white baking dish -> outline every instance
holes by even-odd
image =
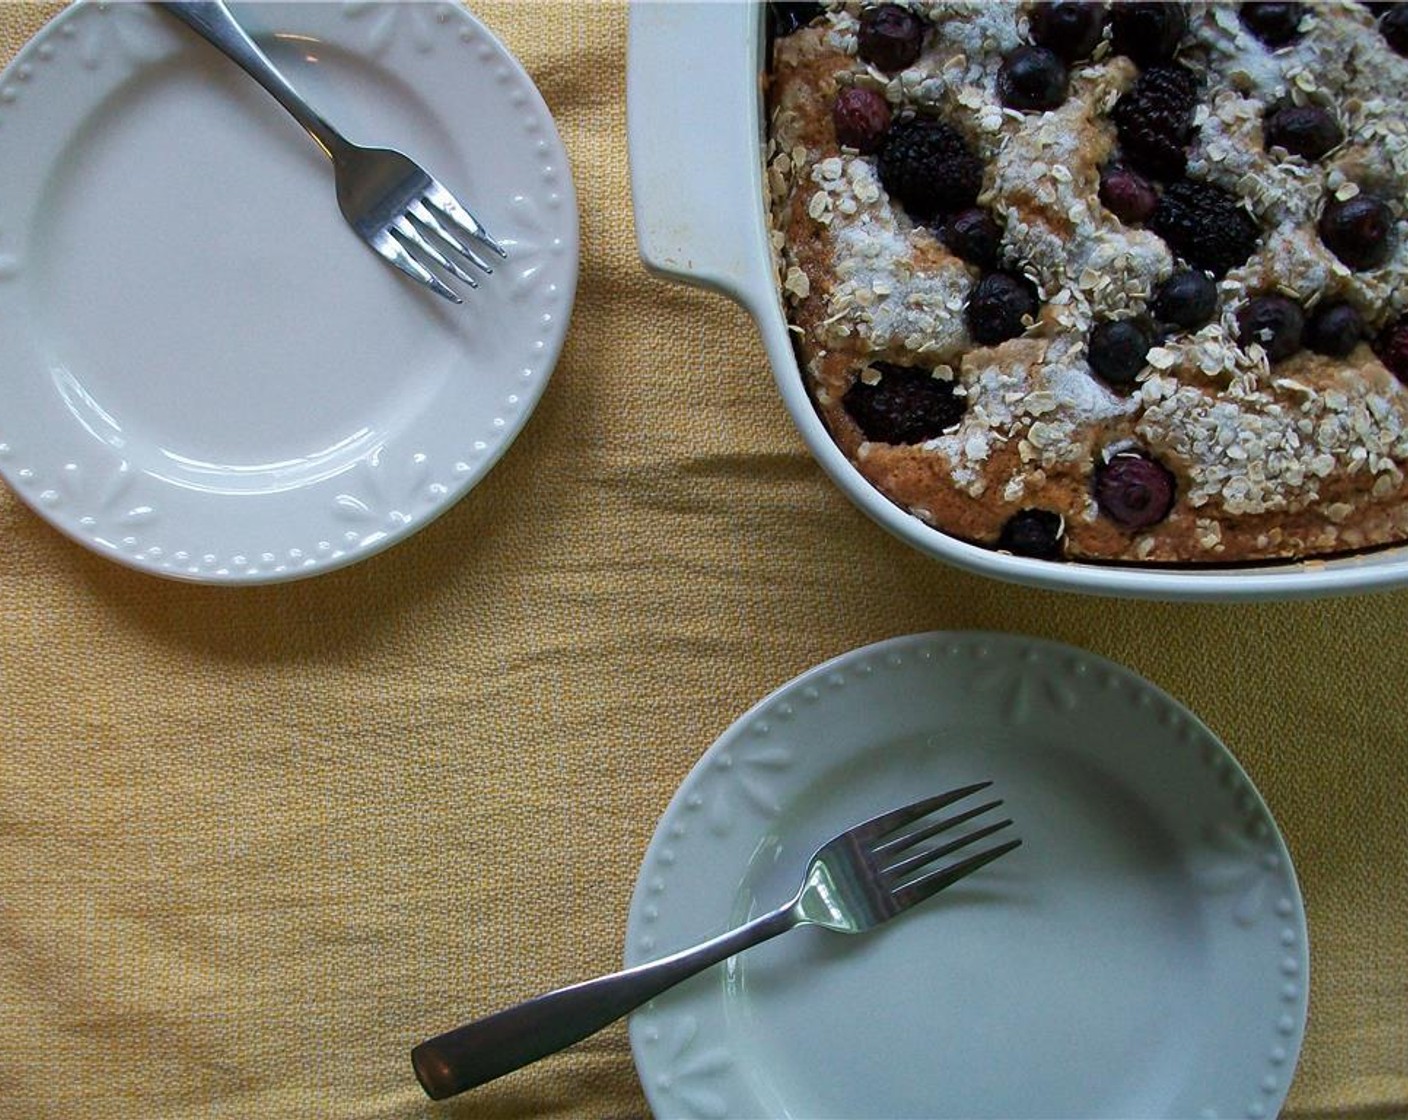
[[[1285,599],[1382,589],[1408,583],[1408,550],[1403,547],[1330,561],[1214,568],[1143,568],[1035,560],[989,551],[934,530],[888,501],[850,463],[833,442],[811,403],[792,349],[769,250],[762,153],[765,126],[760,79],[764,69],[765,5],[749,0],[635,0],[630,13],[628,64],[628,129],[636,226],[640,255],[647,268],[660,276],[713,289],[739,302],[757,322],[781,397],[812,454],[845,494],[882,527],[923,552],[964,569],[1031,586],[1138,598],[1196,600]]]

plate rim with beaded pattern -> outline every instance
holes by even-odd
[[[578,261],[577,203],[568,158],[550,111],[528,74],[491,31],[459,4],[446,3],[234,3],[231,9],[309,99],[354,140],[405,149],[473,208],[511,256],[456,308],[403,278],[357,240],[338,213],[330,168],[289,117],[226,59],[150,5],[81,0],[44,25],[0,74],[0,157],[16,176],[0,200],[0,315],[19,328],[0,334],[0,475],[26,505],[77,543],[130,567],[179,580],[219,584],[266,584],[329,572],[378,553],[431,523],[484,478],[530,419],[560,355],[575,295]]]
[[[1263,1118],[1276,1115],[1289,1089],[1305,1031],[1309,960],[1305,911],[1287,847],[1263,798],[1226,746],[1186,707],[1129,669],[1088,651],[1050,640],[993,632],[929,632],[887,639],[837,656],[781,686],[729,726],[700,758],[665,809],[642,861],[627,921],[625,959],[629,966],[686,947],[786,900],[815,846],[856,821],[930,792],[989,778],[1024,846],[893,923],[858,938],[804,928],[755,948],[659,997],[630,1017],[632,1051],[649,1105],[658,1118],[826,1116]]]

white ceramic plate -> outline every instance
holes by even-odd
[[[457,308],[398,275],[352,235],[337,210],[329,165],[282,109],[240,71],[189,31],[142,3],[86,4],[72,7],[48,24],[0,76],[0,323],[0,474],[36,511],[78,542],[134,567],[190,580],[238,583],[294,578],[350,563],[403,538],[444,510],[484,476],[526,421],[552,373],[571,311],[577,267],[576,202],[566,157],[547,108],[526,73],[488,31],[457,4],[233,4],[234,12],[303,93],[352,139],[403,148],[471,205],[512,256]]]
[[[1024,846],[886,927],[857,938],[804,928],[762,945],[664,995],[631,1018],[631,1039],[643,1085],[656,1116],[664,1117],[1042,1117],[1272,1117],[1291,1081],[1305,1022],[1308,955],[1303,909],[1290,859],[1268,810],[1239,765],[1204,725],[1171,698],[1123,668],[1074,648],[1001,634],[939,634],[903,637],[852,652],[796,678],[739,720],[707,751],[667,808],[644,860],[628,920],[627,963],[649,960],[726,929],[791,897],[811,852],[832,834],[877,812],[960,784],[992,778]]]

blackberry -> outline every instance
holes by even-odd
[[[1353,305],[1343,302],[1321,303],[1307,323],[1304,334],[1305,345],[1314,352],[1331,357],[1347,357],[1365,336],[1365,326],[1361,315]]]
[[[1023,46],[1015,49],[1004,59],[997,77],[997,90],[999,98],[1006,107],[1024,111],[1042,111],[1058,108],[1067,99],[1068,73],[1065,65],[1055,52],[1040,46]]]
[[[915,62],[922,51],[924,24],[920,17],[909,9],[896,4],[884,4],[866,9],[860,14],[857,41],[860,58],[887,73],[894,73],[905,69]]]
[[[1239,312],[1239,343],[1245,348],[1256,342],[1261,345],[1272,363],[1291,357],[1301,349],[1305,325],[1304,314],[1299,304],[1286,296],[1271,294],[1254,298]]]
[[[1159,197],[1153,186],[1138,173],[1121,167],[1114,167],[1102,170],[1099,188],[1099,196],[1104,205],[1124,223],[1144,223],[1155,213]]]
[[[1019,335],[1025,330],[1024,317],[1034,317],[1038,309],[1037,297],[1033,286],[1023,277],[1004,272],[994,272],[984,277],[972,291],[966,310],[966,320],[970,335],[981,345],[994,345]]]
[[[1123,2],[1115,5],[1111,14],[1112,35],[1114,51],[1130,58],[1143,68],[1171,61],[1187,28],[1187,19],[1183,4],[1175,2]]]
[[[854,148],[862,154],[874,154],[882,146],[891,121],[891,110],[884,96],[874,90],[856,87],[842,89],[833,104],[833,120],[838,144]]]
[[[1183,180],[1172,184],[1165,190],[1151,220],[1151,227],[1179,255],[1194,268],[1210,272],[1219,279],[1229,271],[1245,263],[1256,249],[1260,232],[1258,226],[1233,195],[1213,185],[1189,180]]]
[[[843,407],[869,440],[892,444],[915,444],[938,436],[958,423],[966,409],[964,399],[955,394],[955,381],[937,379],[928,369],[877,362],[870,367],[880,374],[879,380],[870,385],[859,377],[843,397]]]
[[[1375,349],[1385,366],[1402,382],[1408,385],[1408,315],[1404,315],[1383,331],[1375,345]]]
[[[1211,320],[1217,308],[1217,286],[1203,271],[1188,269],[1174,273],[1159,285],[1152,296],[1150,308],[1159,323],[1188,330],[1197,330]]]
[[[1186,147],[1195,135],[1194,116],[1197,101],[1198,83],[1193,73],[1180,64],[1152,66],[1142,73],[1128,92],[1119,99],[1111,114],[1117,128],[1121,147],[1127,159],[1139,169],[1155,176],[1172,179],[1181,178],[1186,168]]]
[[[1318,231],[1323,242],[1343,263],[1355,270],[1374,269],[1387,261],[1394,247],[1392,212],[1386,203],[1375,196],[1361,193],[1345,201],[1332,200],[1326,205],[1318,224]]]
[[[1133,385],[1139,373],[1144,367],[1151,342],[1149,335],[1139,324],[1130,320],[1116,320],[1099,323],[1091,332],[1088,350],[1088,359],[1093,372],[1103,381],[1112,386],[1125,387]]]
[[[1394,5],[1379,21],[1380,32],[1393,50],[1399,55],[1408,57],[1408,4],[1399,3]]]
[[[1134,530],[1147,528],[1163,520],[1168,514],[1174,501],[1175,485],[1173,477],[1167,468],[1142,452],[1120,452],[1096,469],[1094,488],[1095,498],[1100,511],[1124,528]]]
[[[1298,155],[1310,160],[1318,160],[1339,145],[1343,139],[1343,133],[1333,116],[1324,109],[1312,106],[1292,106],[1278,110],[1266,118],[1263,127],[1265,147],[1280,146],[1293,155]]]
[[[881,181],[890,195],[898,199],[913,218],[921,221],[937,214],[961,210],[973,205],[982,186],[983,165],[961,136],[947,124],[933,119],[916,119],[892,125],[881,150],[878,163]]]
[[[1106,18],[1105,5],[1094,0],[1057,0],[1038,3],[1031,12],[1030,27],[1033,40],[1039,45],[1053,51],[1069,64],[1089,57],[1100,42]]]
[[[988,212],[978,207],[973,207],[958,212],[950,217],[940,229],[940,239],[958,257],[983,269],[992,269],[997,267],[1002,234],[1002,229]]]
[[[996,548],[1024,557],[1053,560],[1061,558],[1063,541],[1064,522],[1061,516],[1054,512],[1038,509],[1022,509],[1007,520],[1002,527]]]
[[[1298,26],[1304,11],[1303,3],[1281,2],[1269,2],[1265,0],[1251,0],[1240,5],[1239,16],[1243,25],[1266,46],[1275,49],[1289,44],[1300,37]]]

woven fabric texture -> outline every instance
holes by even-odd
[[[129,571],[65,540],[4,489],[0,497],[0,1115],[19,1117],[621,1118],[647,1115],[622,1026],[449,1105],[429,1105],[410,1075],[408,1048],[428,1034],[547,988],[616,968],[634,876],[659,814],[700,753],[739,713],[803,669],[866,642],[927,629],[997,629],[1068,641],[1128,665],[1188,704],[1227,742],[1268,800],[1292,847],[1308,908],[1312,959],[1309,1030],[1286,1116],[1408,1116],[1408,667],[1400,656],[1408,593],[1289,604],[1213,606],[1109,602],[1003,586],[928,561],[879,531],[821,475],[783,411],[749,318],[721,298],[649,279],[635,257],[626,145],[626,8],[620,3],[475,3],[474,10],[525,64],[558,120],[581,198],[582,254],[579,293],[567,348],[533,420],[493,472],[450,512],[401,545],[348,569],[289,585],[234,590],[178,584]],[[57,8],[0,3],[0,57],[7,61]],[[9,161],[0,102],[0,185]]]

